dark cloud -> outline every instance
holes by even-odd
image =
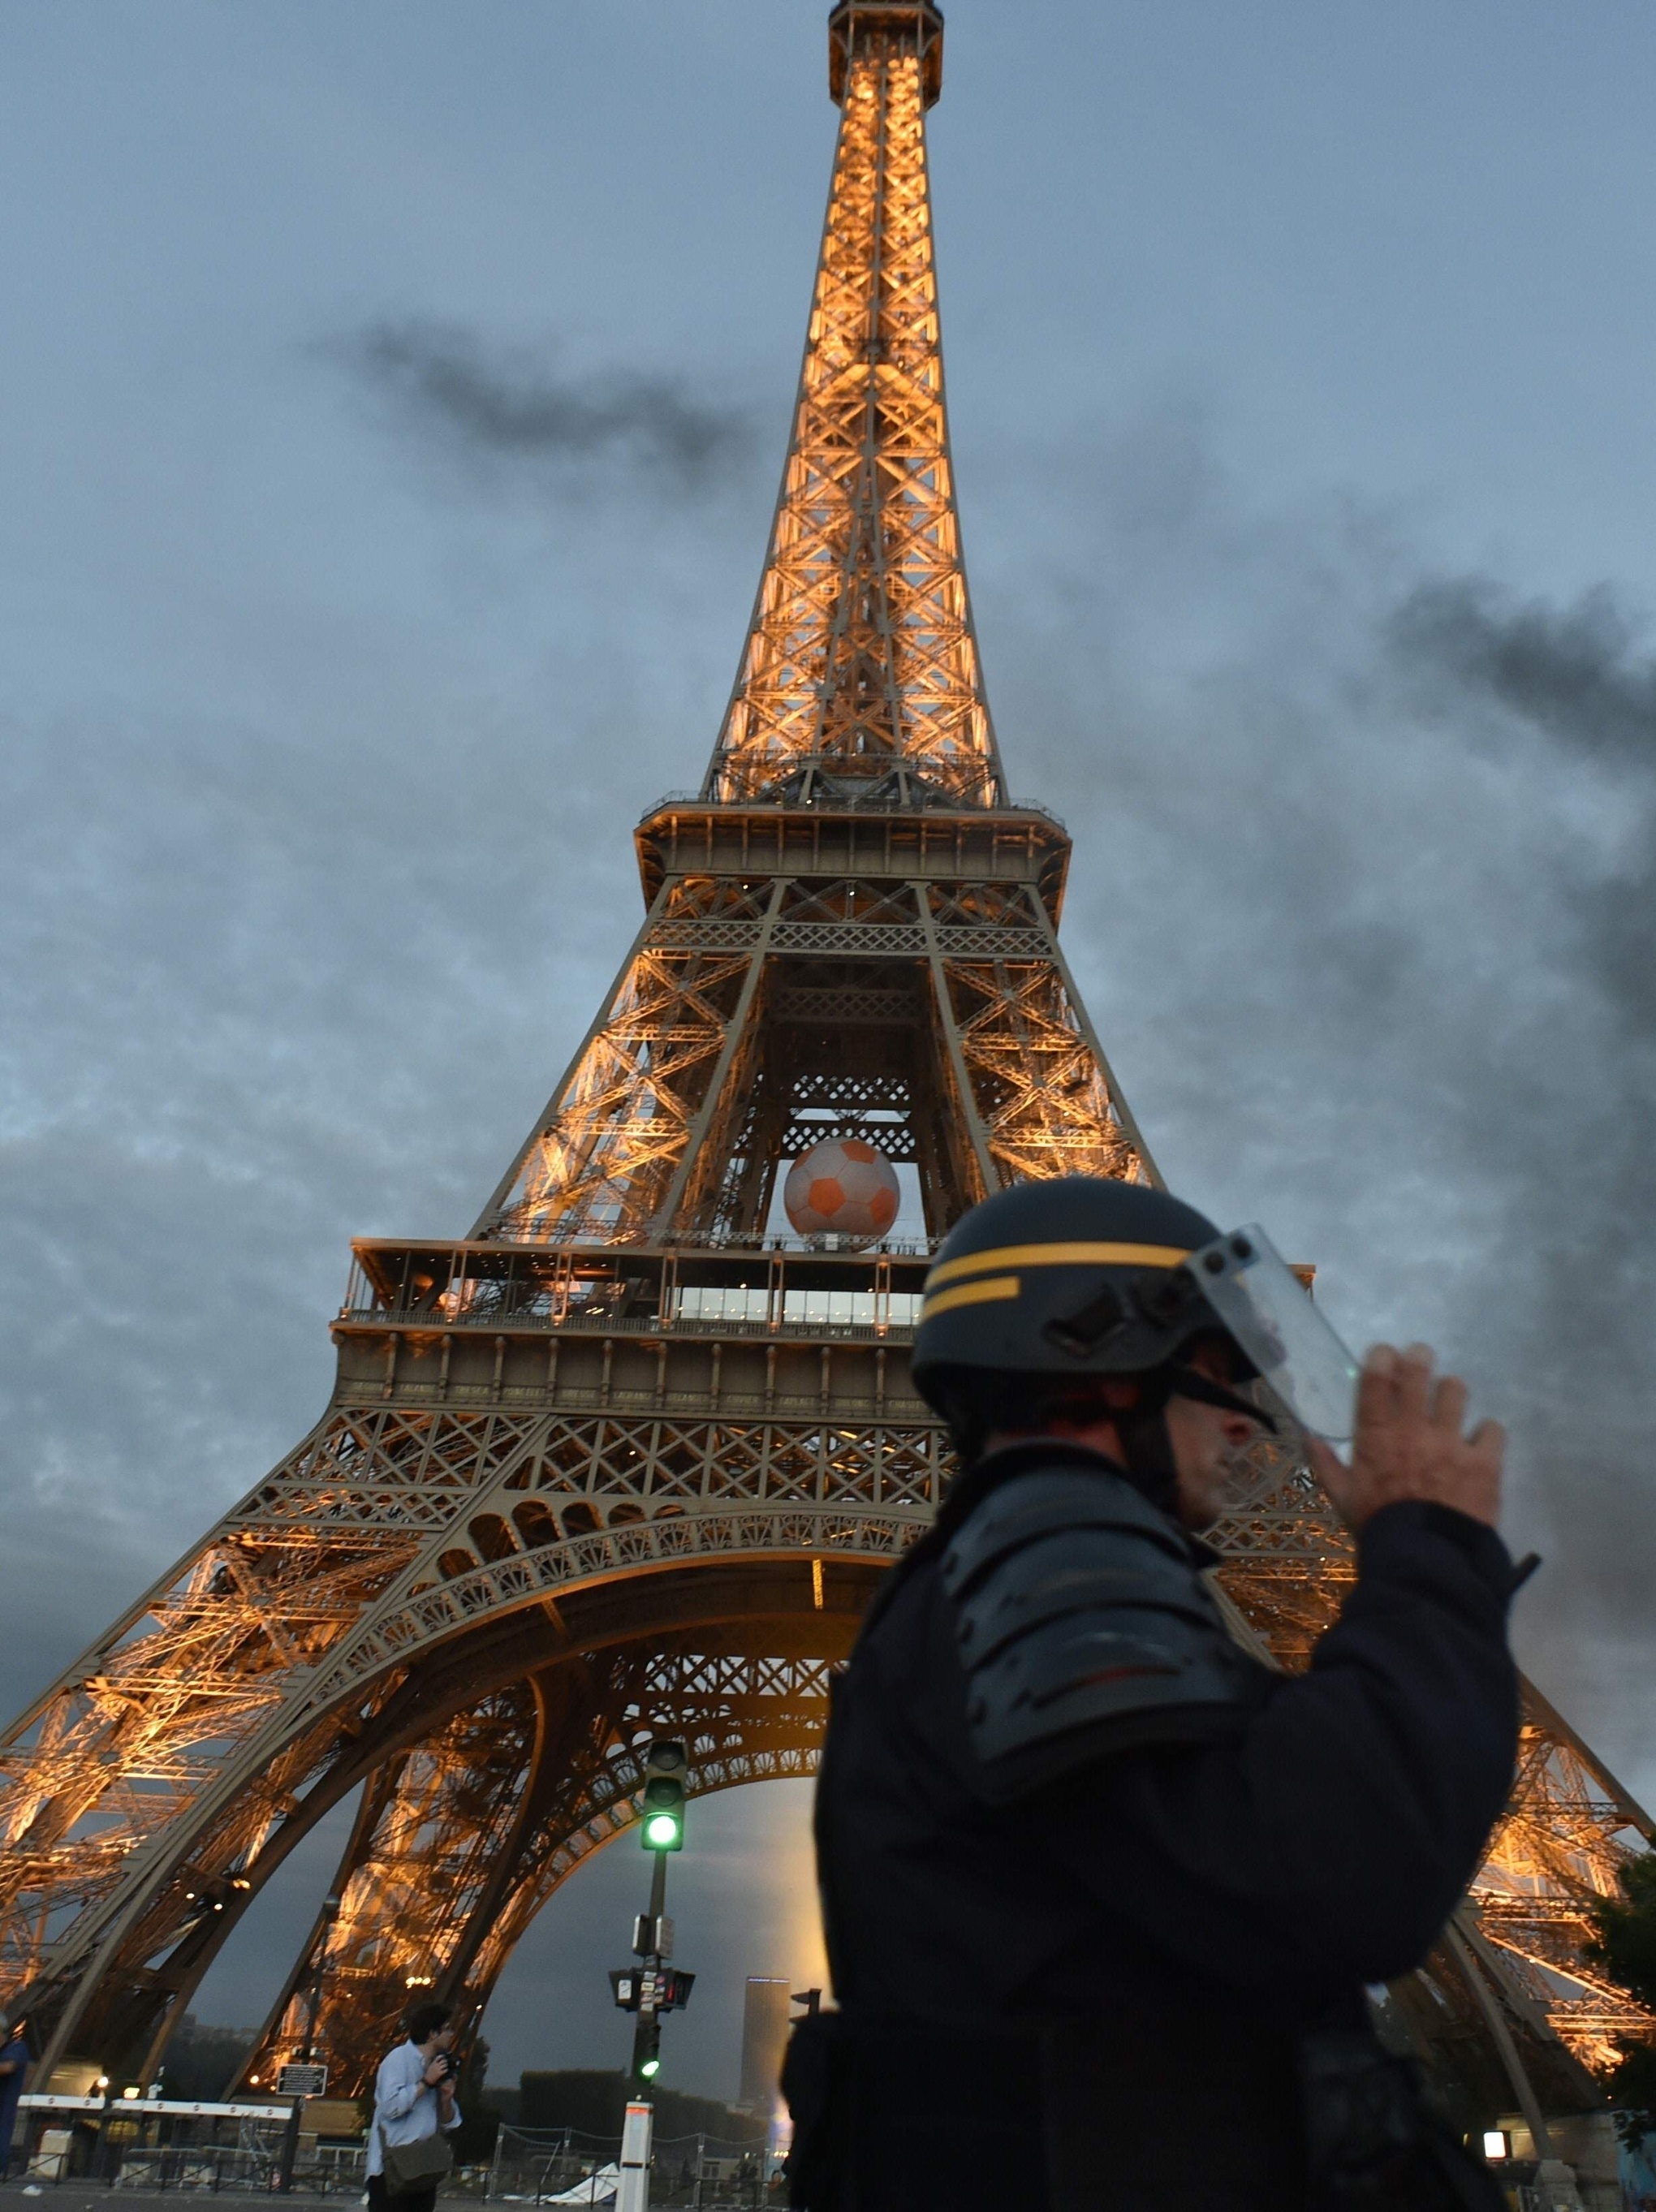
[[[1489,578],[1461,578],[1422,583],[1397,609],[1389,626],[1396,654],[1452,680],[1467,700],[1483,700],[1524,719],[1551,738],[1599,760],[1625,763],[1656,778],[1656,665],[1637,653],[1640,627],[1606,585],[1563,609],[1540,602],[1521,603]]]
[[[392,404],[405,425],[440,440],[452,453],[494,468],[568,469],[617,464],[680,491],[700,489],[750,456],[752,427],[746,410],[698,399],[680,379],[620,371],[565,376],[533,352],[501,348],[455,322],[415,317],[377,321],[332,349]]]
[[[1656,1393],[1656,1180],[1648,1135],[1656,1117],[1656,665],[1641,648],[1641,626],[1605,587],[1565,608],[1519,601],[1485,578],[1424,585],[1397,609],[1388,639],[1441,726],[1462,726],[1468,744],[1506,739],[1508,760],[1531,735],[1551,751],[1563,775],[1546,966],[1560,989],[1564,1063],[1511,1068],[1512,1082],[1552,1102],[1544,1129],[1528,1114],[1509,1118],[1509,1221],[1501,1248],[1506,1267],[1531,1298],[1525,1364],[1543,1462],[1559,1516],[1586,1514],[1570,1540],[1593,1557],[1598,1591],[1627,1620],[1645,1607],[1656,1553],[1656,1494],[1648,1475],[1648,1423]],[[1570,831],[1569,809],[1586,797],[1605,810],[1602,834],[1584,851]]]
[[[1398,608],[1391,626],[1391,642],[1399,657],[1451,690],[1457,704],[1508,716],[1611,777],[1623,811],[1616,853],[1604,879],[1574,888],[1583,981],[1603,994],[1616,1014],[1621,1045],[1632,1061],[1641,1062],[1656,1040],[1656,662],[1641,651],[1642,627],[1607,586],[1563,609],[1518,602],[1486,578],[1425,584]]]

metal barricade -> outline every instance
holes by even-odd
[[[186,2103],[158,2099],[107,2100],[27,2094],[20,2100],[18,2142],[13,2168],[34,2186],[74,2185],[135,2192],[270,2193],[280,2181],[283,2138],[289,2123],[291,2104]],[[365,2147],[360,2142],[330,2142],[302,2140],[292,2178],[293,2192],[310,2196],[359,2197],[364,2188]]]
[[[578,2130],[528,2130],[502,2125],[489,2167],[466,2170],[457,2175],[452,2187],[506,2204],[607,2207],[614,2203],[621,2138],[586,2135]],[[652,2208],[682,2208],[682,2212],[756,2212],[783,2200],[776,2179],[779,2162],[760,2146],[700,2135],[654,2139],[651,2157],[650,2200]]]

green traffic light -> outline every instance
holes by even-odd
[[[659,2071],[661,2062],[659,2057],[652,2057],[645,2059],[639,2067],[639,2075],[646,2080],[653,2079]]]
[[[640,1795],[641,1839],[644,1848],[660,1852],[674,1851],[683,1849],[685,1797],[687,1794],[688,1762],[685,1747],[680,1742],[657,1741],[648,1746],[643,1759],[642,1788]]]

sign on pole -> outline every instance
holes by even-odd
[[[278,2070],[277,2090],[279,2095],[295,2097],[320,2097],[326,2094],[329,2070],[325,2064],[307,2062],[285,2063]]]

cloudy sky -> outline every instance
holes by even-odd
[[[16,0],[0,10],[0,1213],[13,1290],[0,1354],[0,1694],[17,1705],[310,1425],[325,1399],[350,1235],[463,1232],[542,1101],[636,925],[630,824],[657,793],[699,779],[737,655],[779,465],[832,142],[818,0],[355,0],[350,8]],[[1656,756],[1653,16],[1632,0],[1501,2],[955,0],[932,149],[957,464],[987,672],[1014,788],[1056,809],[1078,847],[1064,935],[1107,1048],[1169,1179],[1221,1218],[1265,1220],[1351,1336],[1430,1334],[1513,1427],[1513,1540],[1547,1554],[1518,1623],[1525,1663],[1636,1790],[1656,1796],[1653,1617]],[[682,1958],[705,1977],[669,2075],[728,2094],[741,1975],[811,1969],[798,1908],[805,1793],[780,1788],[703,1807],[679,1880]],[[620,2057],[602,1981],[638,1881],[618,1851],[571,1884],[521,1949],[490,2022],[499,2069]],[[253,2019],[326,1872],[313,1852],[216,1973],[203,2012]]]

